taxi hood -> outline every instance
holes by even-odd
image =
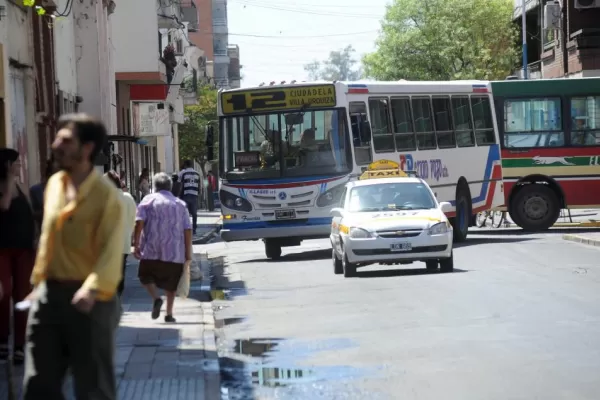
[[[379,212],[367,212],[355,213],[348,218],[349,225],[362,228],[369,230],[381,230],[402,228],[403,229],[426,229],[438,223],[446,220],[445,216],[439,209],[428,209],[426,210],[387,211]]]

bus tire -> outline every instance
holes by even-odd
[[[280,259],[282,251],[281,246],[277,241],[271,239],[267,239],[266,241],[265,239],[265,249],[266,257],[269,259],[276,260]]]
[[[522,188],[515,196],[511,204],[511,215],[515,214],[513,220],[524,230],[532,232],[543,231],[548,229],[553,226],[560,216],[560,202],[558,197],[554,191],[545,185],[539,184],[531,184]]]
[[[457,188],[456,195],[456,215],[452,220],[454,242],[462,242],[466,240],[468,234],[468,230],[472,219],[472,208],[470,191],[468,187],[464,182],[460,182]]]

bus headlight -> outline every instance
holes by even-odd
[[[345,187],[346,186],[342,184],[335,187],[327,191],[319,196],[317,200],[317,207],[324,207],[339,203],[340,199]]]
[[[253,210],[251,203],[245,199],[239,196],[238,196],[226,191],[222,190],[219,192],[219,196],[221,204],[227,208],[238,211],[249,212]]]

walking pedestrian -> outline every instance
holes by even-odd
[[[200,182],[200,174],[192,168],[193,164],[191,160],[187,160],[183,162],[184,169],[179,174],[179,179],[182,184],[182,192],[181,197],[186,204],[190,215],[192,219],[193,234],[195,235],[197,231],[197,221],[198,201]]]
[[[140,200],[145,196],[149,194],[150,192],[150,187],[149,172],[148,168],[143,168],[139,178],[139,182]]]
[[[123,250],[122,277],[117,290],[120,299],[124,290],[125,274],[126,273],[127,259],[131,251],[132,237],[134,226],[135,226],[136,212],[137,205],[132,195],[126,191],[121,186],[122,181],[115,171],[108,171],[105,175],[122,193],[121,198],[123,205],[124,214],[123,221],[123,226],[122,228],[124,233]]]
[[[116,291],[121,278],[123,231],[114,227],[121,226],[124,213],[119,191],[94,168],[93,162],[105,144],[107,137],[106,129],[101,122],[85,114],[70,114],[59,117],[57,131],[52,147],[56,161],[61,171],[53,175],[47,183],[43,225],[37,257],[31,279],[34,289],[28,297],[32,302],[28,322],[24,380],[24,400],[63,399],[62,388],[67,368],[72,372],[76,399],[80,400],[95,399],[116,400],[116,387],[114,367],[115,336],[119,318],[118,301]]]
[[[182,185],[180,181],[179,183],[179,175],[175,172],[172,176],[172,189],[171,191],[175,197],[180,197],[182,192]]]
[[[4,290],[4,295],[0,303],[0,359],[8,360],[9,348],[10,323],[12,310],[11,303],[15,304],[25,299],[31,291],[30,278],[35,258],[36,226],[28,190],[22,187],[18,180],[20,168],[20,155],[16,150],[4,148],[0,150],[0,283]],[[27,320],[27,313],[18,313],[14,315],[13,358],[13,363],[18,365],[23,363],[25,355],[24,350]]]
[[[185,262],[192,262],[192,241],[191,226],[186,204],[171,193],[172,185],[171,177],[164,173],[159,173],[154,176],[154,193],[146,196],[138,206],[134,239],[135,256],[140,260],[138,272],[138,277],[153,299],[151,318],[158,319],[163,302],[156,288],[165,290],[167,302],[165,322],[177,322],[173,316],[173,308],[176,292]]]

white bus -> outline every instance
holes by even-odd
[[[475,213],[503,205],[504,200],[498,134],[493,109],[489,83],[480,81],[426,82],[399,81],[363,83],[325,82],[288,84],[221,91],[218,98],[219,127],[219,167],[221,182],[219,194],[223,216],[222,238],[227,241],[264,239],[267,258],[278,259],[281,254],[281,247],[299,245],[304,239],[329,237],[331,222],[330,209],[337,205],[347,181],[356,178],[374,161],[389,160],[400,163],[403,169],[416,171],[433,189],[439,201],[448,201],[454,207],[449,214],[455,230],[454,235],[457,240],[464,240]]]

